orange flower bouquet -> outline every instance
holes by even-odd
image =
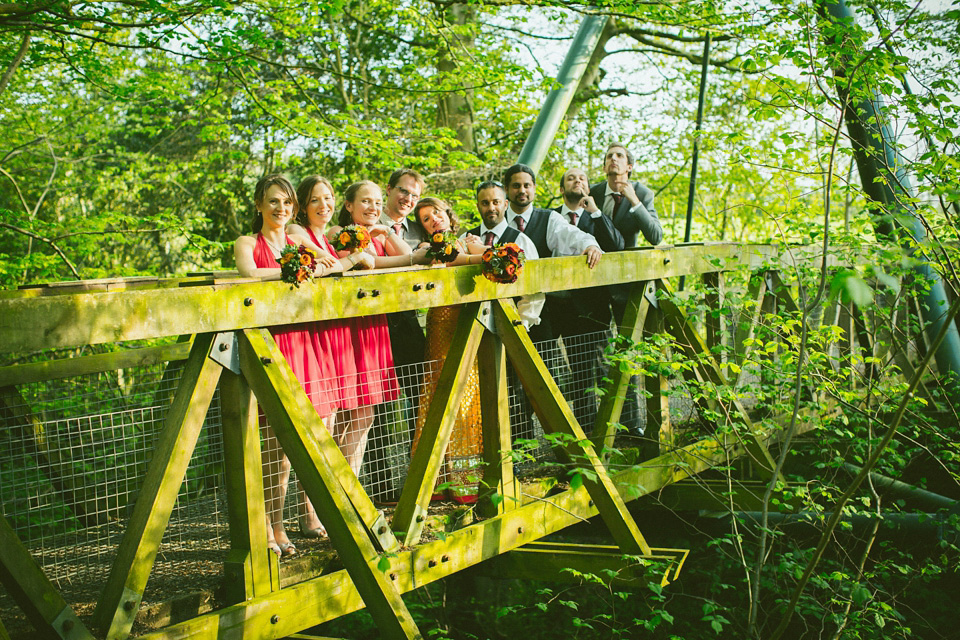
[[[430,246],[426,254],[435,261],[443,263],[451,262],[456,259],[459,254],[459,250],[457,247],[457,238],[451,231],[437,231],[430,236]]]
[[[508,284],[516,282],[526,260],[524,251],[515,243],[506,243],[486,250],[482,256],[481,270],[484,277],[494,282]]]
[[[367,229],[362,226],[351,224],[342,228],[335,238],[332,239],[332,245],[338,251],[348,251],[352,253],[356,253],[365,249],[370,244],[370,235]]]
[[[317,266],[316,253],[311,249],[302,245],[286,245],[283,249],[279,260],[281,268],[281,280],[292,284],[298,288],[301,282],[314,279],[314,272]]]

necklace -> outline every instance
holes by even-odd
[[[282,253],[282,247],[279,247],[272,242],[265,236],[263,236],[264,240],[270,248],[275,258],[278,260]]]

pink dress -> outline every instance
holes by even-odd
[[[374,405],[394,400],[398,397],[398,385],[395,371],[388,325],[385,314],[362,316],[351,319],[354,328],[353,341],[358,380],[357,393],[360,406]],[[378,238],[371,239],[378,256],[386,256],[385,248]]]
[[[336,407],[336,397],[331,386],[335,373],[329,361],[321,357],[315,346],[313,326],[309,324],[270,326],[270,331],[297,379],[303,387],[308,397],[320,416],[328,416]],[[274,257],[270,247],[262,235],[258,234],[254,252],[254,260],[257,268],[279,268],[279,264]],[[286,244],[295,244],[286,236]]]
[[[322,359],[330,363],[335,373],[332,385],[336,407],[345,411],[359,407],[357,395],[357,368],[353,337],[353,322],[348,319],[335,319],[313,324],[315,329],[312,333],[315,346]],[[318,238],[311,228],[306,228],[315,245],[327,251],[331,256],[336,257],[338,253],[323,234]]]

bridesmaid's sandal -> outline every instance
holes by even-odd
[[[280,558],[286,558],[291,557],[296,555],[297,551],[296,547],[294,546],[292,542],[288,542],[284,543],[277,543],[278,548],[281,550]]]
[[[312,528],[307,525],[307,516],[299,516],[298,520],[299,526],[299,535],[304,538],[311,539],[319,539],[327,537],[327,533],[322,524],[318,527]]]
[[[275,542],[268,542],[267,547],[269,552],[274,553],[278,558],[282,557],[282,551],[280,546]]]

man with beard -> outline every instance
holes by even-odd
[[[567,361],[571,374],[563,394],[570,404],[580,425],[589,433],[596,419],[597,397],[593,390],[603,376],[603,352],[610,336],[610,296],[607,287],[595,287],[577,290],[554,292],[547,295],[546,307],[555,337],[562,338]],[[559,188],[564,203],[555,210],[569,224],[594,237],[602,250],[608,252],[623,250],[624,245],[623,237],[613,224],[612,219],[604,215],[589,194],[589,185],[585,171],[579,168],[566,170],[561,179]]]

